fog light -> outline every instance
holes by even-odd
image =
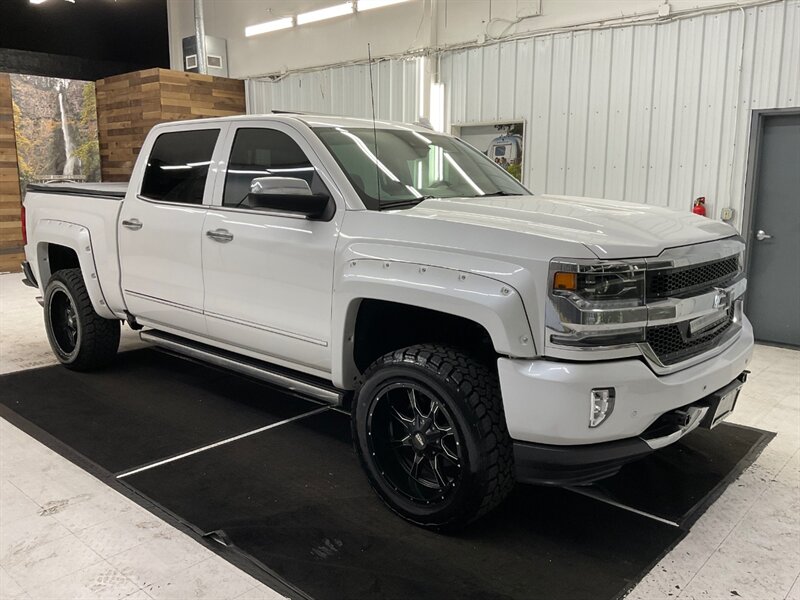
[[[596,388],[591,390],[590,399],[590,407],[589,428],[595,428],[602,424],[613,412],[615,401],[615,389],[613,388]]]

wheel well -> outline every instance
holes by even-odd
[[[74,250],[65,246],[54,244],[48,244],[47,257],[51,275],[60,270],[80,267],[78,256]]]
[[[480,324],[465,318],[429,309],[381,300],[364,299],[360,304],[356,321],[354,339],[354,360],[359,372],[363,372],[373,361],[390,351],[421,343],[441,343],[462,349],[478,360],[487,361],[491,364],[497,355],[488,331]]]

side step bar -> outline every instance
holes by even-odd
[[[248,376],[288,390],[294,393],[312,398],[336,406],[342,406],[345,393],[320,379],[300,374],[256,360],[166,333],[154,330],[148,330],[139,332],[140,339],[172,353],[204,362]]]

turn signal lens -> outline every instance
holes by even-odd
[[[556,272],[554,276],[553,287],[554,290],[566,290],[575,291],[577,288],[577,273],[571,272]]]

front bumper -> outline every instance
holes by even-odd
[[[498,370],[508,429],[512,439],[524,442],[555,445],[578,445],[603,443],[639,436],[663,414],[691,404],[726,386],[745,370],[751,358],[754,343],[752,328],[748,320],[743,318],[741,330],[732,344],[721,353],[703,362],[668,375],[657,375],[640,359],[593,362],[574,362],[542,360],[498,359]],[[589,428],[591,389],[613,387],[615,391],[615,408],[599,427]]]
[[[736,394],[747,378],[747,370],[728,385],[696,403],[664,414],[640,436],[605,443],[569,446],[526,443],[515,441],[513,445],[515,461],[516,478],[519,482],[552,485],[584,485],[613,475],[625,464],[643,457],[658,449],[674,443],[700,426],[709,428],[718,421],[713,418],[720,400],[728,394]]]
[[[663,416],[679,409],[701,404],[709,395],[724,388],[741,376],[751,359],[754,342],[752,328],[748,320],[743,318],[741,331],[735,341],[721,353],[705,361],[672,374],[658,376],[640,359],[581,363],[539,360],[498,359],[498,369],[508,429],[515,446],[518,478],[522,481],[535,481],[541,483],[581,483],[613,474],[623,464],[649,453],[655,448],[674,442],[691,429],[677,435],[673,432],[656,440],[650,438],[648,431]],[[615,388],[615,405],[612,413],[597,427],[589,427],[591,389],[606,387]]]

